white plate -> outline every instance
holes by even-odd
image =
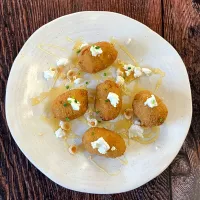
[[[6,97],[6,114],[9,127],[14,139],[22,151],[31,162],[41,171],[52,180],[62,186],[73,190],[92,193],[118,193],[134,189],[149,181],[161,173],[171,162],[177,154],[181,147],[187,134],[190,125],[192,112],[191,93],[187,72],[183,62],[178,54],[172,46],[157,34],[144,25],[130,18],[116,13],[115,12],[83,12],[71,14],[57,19],[45,25],[38,30],[30,37],[21,50],[14,62],[8,81]],[[161,127],[161,134],[158,140],[154,144],[148,145],[141,145],[137,143],[133,143],[127,149],[126,156],[128,160],[128,165],[122,167],[121,173],[116,176],[110,176],[95,167],[84,155],[80,156],[71,156],[62,142],[55,137],[51,129],[41,122],[38,118],[39,112],[33,115],[33,108],[30,104],[29,99],[43,91],[47,90],[47,85],[41,73],[50,66],[55,65],[56,57],[47,54],[39,50],[38,45],[42,43],[45,44],[53,44],[67,49],[67,53],[58,49],[54,52],[61,57],[65,57],[70,54],[73,44],[66,39],[67,36],[75,39],[82,37],[87,42],[107,40],[112,36],[118,38],[122,41],[132,37],[132,43],[128,48],[139,62],[141,66],[147,66],[160,68],[167,73],[157,94],[164,98],[164,100],[168,107],[169,113],[166,123]],[[147,87],[153,87],[153,81],[151,78],[144,81]],[[108,160],[103,164],[115,165],[117,161],[112,161]],[[41,132],[46,133],[42,136],[37,135]],[[40,112],[43,109],[39,107]]]

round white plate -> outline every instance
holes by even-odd
[[[45,25],[36,31],[27,41],[14,61],[7,85],[6,102],[6,114],[9,127],[13,137],[22,151],[31,162],[41,171],[53,181],[62,186],[73,190],[92,193],[118,193],[134,189],[146,183],[161,173],[172,161],[180,149],[185,139],[190,125],[192,112],[191,93],[187,72],[183,62],[174,48],[160,36],[144,25],[132,19],[117,13],[94,11],[96,12],[83,12],[71,14],[57,19]],[[38,106],[38,114],[30,104],[30,98],[37,95],[41,92],[47,90],[47,84],[43,77],[43,71],[55,65],[57,57],[48,54],[38,48],[40,44],[59,46],[50,50],[61,57],[66,57],[70,54],[73,43],[65,38],[69,37],[73,39],[82,38],[88,42],[93,42],[105,40],[109,40],[112,35],[122,42],[132,37],[132,42],[128,47],[132,54],[140,64],[140,66],[147,66],[161,69],[167,73],[161,87],[156,94],[163,97],[169,111],[169,114],[166,122],[161,128],[160,138],[154,143],[150,145],[141,145],[133,141],[127,149],[126,156],[129,163],[121,168],[121,172],[116,176],[110,176],[95,167],[88,159],[85,155],[73,156],[69,154],[63,142],[56,138],[51,129],[45,124],[39,120],[39,115],[41,114],[42,106]],[[153,78],[144,78],[143,82],[144,86],[150,89],[155,86]],[[119,164],[116,160],[107,159],[101,162],[106,165],[116,165],[116,171]],[[38,133],[46,133],[40,137]]]

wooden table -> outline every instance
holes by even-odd
[[[29,200],[27,199],[78,200],[94,199],[97,200],[128,200],[132,199],[136,200],[166,200],[170,199],[177,200],[200,200],[200,1],[198,0],[0,0],[0,200],[9,199]],[[5,109],[5,94],[7,81],[12,64],[22,46],[32,33],[44,24],[60,16],[75,12],[85,10],[100,10],[111,11],[121,13],[131,17],[145,24],[162,36],[174,46],[181,56],[184,61],[188,71],[191,85],[193,100],[193,116],[192,125],[186,140],[181,150],[171,165],[159,176],[145,185],[133,191],[121,194],[111,195],[97,195],[80,193],[68,190],[61,187],[54,183],[46,177],[29,162],[19,149],[12,137],[6,124]]]

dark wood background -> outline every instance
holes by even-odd
[[[15,200],[13,199],[26,200],[30,199],[75,200],[84,200],[88,199],[95,200],[156,200],[200,200],[200,0],[0,0],[0,200],[8,199]],[[51,181],[46,177],[29,162],[16,145],[10,133],[6,123],[5,110],[5,94],[7,81],[12,64],[22,46],[32,33],[44,24],[60,16],[75,12],[85,10],[101,10],[118,12],[131,17],[145,24],[162,36],[174,46],[181,56],[184,61],[188,71],[191,85],[193,101],[193,116],[191,128],[181,150],[171,165],[159,176],[145,185],[133,191],[121,194],[109,195],[97,195],[80,193],[68,190],[61,187]]]

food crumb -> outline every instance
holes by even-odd
[[[69,149],[68,149],[70,154],[74,155],[75,154],[77,153],[77,146],[75,145],[70,145]]]
[[[133,114],[133,109],[126,109],[124,112],[124,117],[129,120],[130,119],[132,118]]]

